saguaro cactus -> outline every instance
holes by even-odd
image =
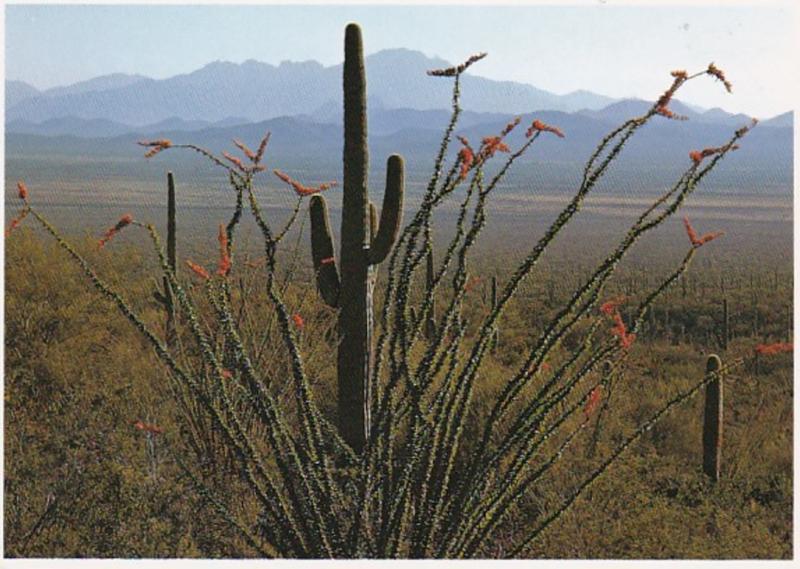
[[[176,247],[176,208],[175,187],[173,173],[168,171],[167,176],[168,201],[167,222],[167,257],[169,265],[172,271],[177,274]],[[164,306],[167,313],[165,329],[166,329],[166,342],[168,346],[173,344],[175,337],[175,310],[172,292],[166,275],[163,280],[163,292],[158,290],[154,292],[154,298]]]
[[[338,387],[338,420],[342,437],[359,453],[363,448],[369,422],[369,395],[366,391],[373,361],[373,304],[372,291],[374,266],[385,259],[396,240],[401,220],[404,183],[404,166],[402,157],[394,154],[388,158],[386,187],[380,221],[377,228],[373,229],[376,215],[371,213],[367,182],[368,165],[366,85],[361,29],[355,24],[348,24],[345,33],[345,57],[343,73],[344,110],[343,198],[339,265],[337,269],[326,203],[322,196],[315,195],[310,202],[312,255],[320,293],[325,302],[339,310],[338,327],[339,339],[337,365]]]
[[[713,380],[706,384],[703,433],[703,471],[715,482],[719,480],[720,474],[723,425],[723,385],[722,378],[719,374],[722,366],[720,358],[716,355],[710,355],[707,361],[706,374],[718,374]]]
[[[490,299],[491,303],[491,309],[495,311],[497,304],[497,279],[496,275],[493,275],[491,281],[491,295]],[[500,334],[499,325],[496,325],[492,335],[491,347],[493,352],[496,351],[497,347],[499,343]]]

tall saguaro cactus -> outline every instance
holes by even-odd
[[[312,255],[320,293],[325,302],[339,310],[338,329],[339,339],[337,363],[339,428],[344,439],[358,452],[363,449],[369,422],[368,396],[366,392],[373,361],[373,303],[372,292],[374,267],[386,258],[397,237],[401,220],[404,185],[404,166],[402,157],[393,154],[387,161],[387,178],[383,206],[378,227],[373,230],[375,216],[369,199],[367,182],[368,164],[366,82],[361,29],[355,24],[348,24],[345,33],[345,57],[343,73],[344,110],[343,198],[339,263],[337,268],[326,203],[322,196],[315,195],[310,202]]]
[[[710,355],[707,361],[706,374],[718,374],[715,378],[706,385],[705,392],[704,422],[703,429],[703,471],[715,482],[719,480],[720,474],[723,424],[723,383],[722,378],[719,374],[722,367],[720,358],[715,355]]]

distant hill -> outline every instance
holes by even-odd
[[[785,113],[778,115],[770,119],[766,120],[761,123],[762,126],[783,127],[793,128],[793,110]]]
[[[69,116],[86,119],[103,119],[136,126],[150,124],[173,117],[188,120],[218,121],[231,116],[241,116],[252,122],[282,116],[313,114],[324,108],[335,110],[341,108],[341,65],[326,67],[314,61],[288,62],[275,65],[250,60],[241,64],[213,62],[191,73],[160,80],[120,74],[104,76],[77,84],[15,98],[7,107],[7,121],[22,120],[36,123]],[[427,76],[425,72],[430,69],[449,66],[448,62],[406,49],[390,49],[368,56],[366,62],[371,97],[387,108],[407,108],[425,110],[446,108],[450,103],[450,81]],[[585,90],[561,96],[526,84],[508,81],[497,81],[467,74],[463,79],[463,107],[471,111],[517,113],[544,109],[574,111],[581,108],[600,109],[614,100]]]
[[[67,86],[55,87],[42,92],[42,96],[55,97],[84,93],[105,91],[129,86],[153,80],[142,75],[130,74],[116,73],[101,76]]]
[[[16,105],[22,101],[29,98],[34,97],[39,94],[39,91],[34,87],[22,81],[8,80],[5,83],[5,98],[6,110]]]

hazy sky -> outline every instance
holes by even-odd
[[[11,5],[6,7],[6,78],[23,80],[43,89],[114,72],[138,73],[157,78],[190,72],[214,60],[241,62],[250,58],[268,62],[315,59],[325,64],[340,63],[343,26],[350,20],[363,24],[367,53],[394,47],[405,47],[457,62],[476,51],[488,51],[491,56],[473,69],[475,74],[524,82],[558,93],[586,89],[612,96],[656,97],[668,83],[670,69],[700,70],[712,61],[725,70],[735,87],[733,96],[711,81],[697,81],[685,88],[679,98],[691,103],[767,117],[792,108],[797,94],[794,87],[799,66],[795,55],[796,19],[788,4],[733,5],[615,6],[613,0],[598,0],[597,4],[577,6],[285,6],[149,6]]]

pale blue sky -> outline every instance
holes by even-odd
[[[157,78],[190,72],[214,60],[241,62],[250,58],[268,62],[315,59],[325,64],[340,63],[342,27],[350,20],[363,24],[367,53],[393,47],[407,47],[456,62],[477,51],[489,51],[490,57],[473,69],[477,75],[525,82],[560,94],[581,88],[612,96],[656,97],[669,81],[668,71],[678,68],[698,71],[712,61],[725,70],[735,86],[731,96],[709,80],[687,85],[680,98],[691,103],[767,117],[792,108],[797,94],[794,89],[798,64],[794,52],[795,18],[789,8],[765,3],[755,6],[612,6],[601,1],[594,5],[574,6],[289,6],[149,6],[11,5],[6,7],[6,78],[23,80],[43,89],[114,72],[138,73]]]

